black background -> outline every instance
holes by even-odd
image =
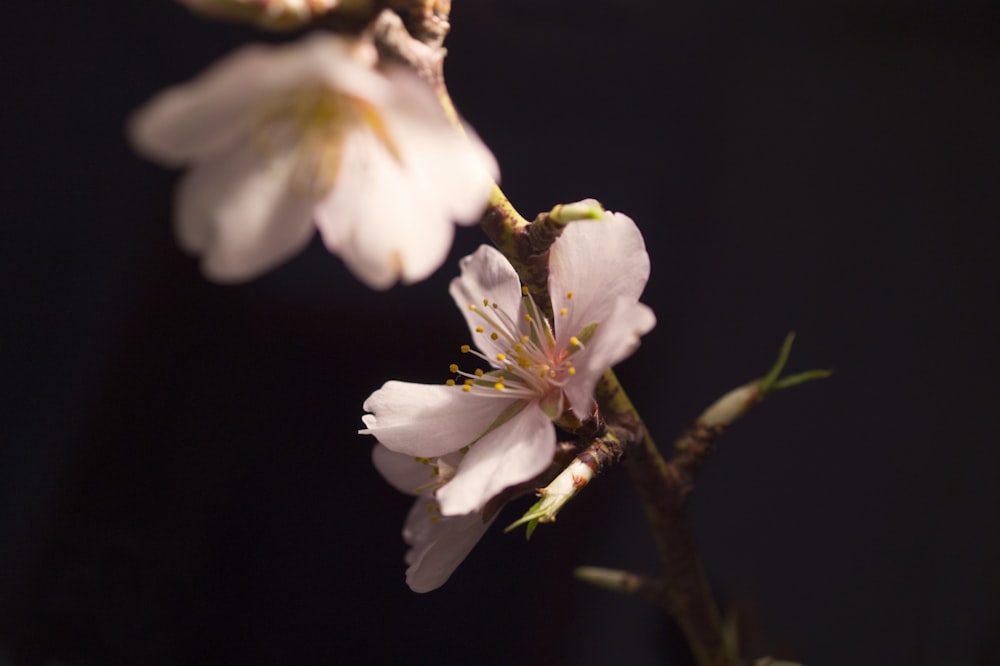
[[[1000,13],[993,2],[887,2],[455,0],[447,73],[458,107],[499,157],[504,189],[526,215],[590,195],[634,218],[646,236],[654,272],[645,296],[660,322],[619,374],[663,447],[715,396],[764,372],[788,329],[799,333],[789,369],[834,367],[834,378],[774,397],[730,431],[700,479],[692,510],[703,559],[721,599],[744,620],[748,651],[825,664],[1000,664],[997,636],[1000,587],[996,348]],[[132,155],[121,130],[129,112],[167,84],[186,79],[240,43],[270,38],[252,29],[200,21],[168,1],[18,3],[4,10],[2,198],[2,427],[0,446],[0,659],[24,664],[371,663],[683,664],[676,631],[651,607],[574,583],[571,567],[592,564],[655,572],[653,547],[623,472],[611,470],[530,542],[494,528],[442,590],[418,596],[404,586],[400,529],[410,501],[382,482],[369,463],[371,440],[356,435],[364,398],[387,378],[440,382],[468,334],[445,292],[459,259],[484,240],[476,229],[462,229],[447,264],[426,283],[381,293],[366,291],[318,244],[261,280],[232,288],[208,284],[172,242],[169,205],[176,176]]]

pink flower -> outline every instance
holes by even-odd
[[[427,494],[430,487],[440,516],[473,520],[499,492],[537,477],[552,461],[557,439],[551,422],[569,408],[581,419],[592,414],[594,387],[604,371],[629,355],[656,322],[651,309],[637,301],[649,276],[649,262],[642,236],[630,217],[607,212],[600,220],[573,222],[549,251],[549,289],[556,321],[545,320],[531,297],[523,294],[517,274],[501,253],[486,245],[461,261],[461,276],[452,281],[450,293],[464,314],[479,351],[465,345],[462,350],[479,358],[485,367],[466,372],[451,366],[458,379],[441,386],[389,381],[365,401],[364,434],[373,434],[387,450],[431,463],[432,478],[420,486],[407,488],[386,465],[378,467],[393,484],[415,494]],[[407,523],[411,553],[426,549],[414,520],[425,520],[426,516],[412,511]],[[412,563],[408,577],[419,576]]]
[[[130,137],[139,152],[168,166],[192,166],[181,181],[176,200],[176,229],[181,246],[202,258],[202,269],[213,281],[230,282],[252,279],[304,249],[317,227],[328,249],[341,257],[357,277],[376,290],[388,288],[398,280],[409,283],[425,278],[440,266],[451,245],[454,223],[475,224],[486,205],[498,169],[490,153],[473,135],[468,141],[448,122],[429,86],[407,70],[395,68],[383,72],[375,69],[373,53],[332,35],[316,34],[290,46],[248,46],[225,58],[193,81],[164,91],[136,114],[130,125]]]

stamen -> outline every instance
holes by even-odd
[[[462,353],[468,353],[472,350],[470,346],[466,344],[461,346],[460,349]]]
[[[457,373],[459,371],[459,367],[457,364],[453,363],[449,365],[449,371],[453,373]]]
[[[455,380],[453,379],[450,379],[446,380],[446,385],[449,386],[455,386],[456,384]]]
[[[567,299],[572,299],[573,297],[573,293],[572,291],[568,291],[566,295]]]
[[[561,316],[565,316],[566,315],[568,311],[567,308],[561,308],[559,312],[560,317]]]
[[[506,360],[506,355],[502,353],[498,353],[496,356],[497,360],[502,362]]]
[[[482,333],[484,332],[484,328],[481,326],[477,326],[474,330],[478,333]]]

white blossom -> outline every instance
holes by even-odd
[[[571,223],[550,249],[549,286],[555,322],[547,321],[503,254],[486,245],[461,261],[461,276],[452,281],[450,293],[463,312],[478,349],[463,345],[462,351],[478,358],[483,367],[468,371],[452,365],[455,377],[442,386],[389,381],[366,400],[363,434],[373,434],[388,451],[429,463],[430,479],[413,488],[390,478],[398,488],[433,497],[436,515],[472,521],[503,490],[535,478],[551,464],[557,443],[552,421],[569,408],[581,419],[592,414],[595,384],[606,369],[628,356],[656,322],[651,310],[637,301],[649,276],[649,261],[643,240],[635,224],[626,215],[607,213],[599,221]],[[412,536],[420,531],[413,521],[427,521],[427,516],[415,510],[408,517],[407,529]]]
[[[190,166],[178,189],[175,220],[180,244],[201,258],[204,273],[220,282],[244,281],[265,272],[304,248],[317,228],[327,248],[340,256],[357,277],[376,290],[423,279],[440,266],[451,245],[454,223],[474,224],[486,206],[497,170],[491,154],[469,131],[467,140],[447,120],[431,88],[403,68],[374,69],[374,51],[330,34],[316,34],[289,46],[248,46],[222,60],[195,80],[164,91],[136,114],[129,125],[132,142],[141,153],[168,166]]]

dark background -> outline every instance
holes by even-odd
[[[1000,12],[994,2],[884,2],[455,0],[448,75],[458,107],[499,157],[506,192],[526,215],[590,195],[632,216],[646,235],[654,270],[645,298],[660,322],[619,373],[663,447],[715,396],[765,371],[788,330],[799,332],[789,369],[834,367],[833,379],[778,395],[731,430],[699,480],[692,513],[704,561],[721,599],[743,619],[749,656],[771,654],[815,664],[997,664],[1000,587],[996,347]],[[531,541],[493,529],[442,590],[416,596],[403,583],[401,525],[410,501],[382,482],[369,463],[371,440],[357,435],[364,398],[388,377],[439,382],[468,334],[445,292],[459,259],[484,240],[476,229],[462,229],[446,266],[422,285],[376,293],[365,290],[317,242],[295,260],[252,284],[224,288],[205,282],[172,240],[169,207],[176,175],[134,157],[121,134],[126,115],[163,86],[189,77],[239,44],[267,37],[251,29],[197,20],[169,1],[18,3],[4,9],[2,197],[0,509],[0,660],[20,664],[373,663],[684,664],[677,632],[649,606],[574,583],[571,567],[590,563],[655,573],[654,550],[624,473],[611,470]]]

